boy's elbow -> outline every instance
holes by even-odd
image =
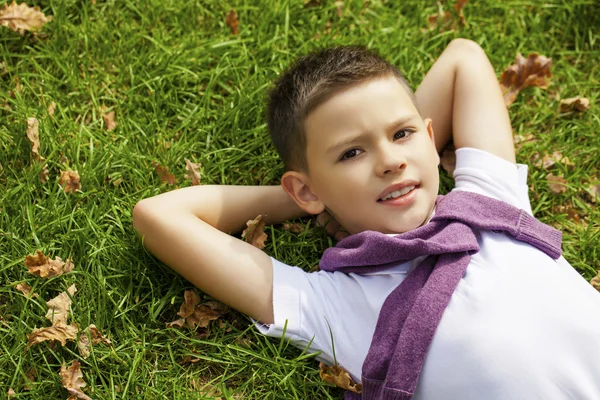
[[[148,217],[150,211],[150,207],[146,199],[140,201],[134,206],[132,214],[132,223],[135,230],[141,235],[143,234],[144,225],[144,221],[146,221]]]

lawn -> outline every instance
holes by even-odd
[[[264,117],[266,91],[272,81],[295,58],[319,47],[341,44],[361,44],[374,49],[399,67],[415,88],[438,55],[453,38],[462,37],[477,41],[486,51],[499,75],[518,55],[536,52],[552,58],[552,79],[548,88],[524,88],[509,109],[517,142],[517,160],[530,166],[530,196],[536,217],[562,230],[564,256],[589,281],[600,268],[600,200],[590,188],[600,183],[600,63],[600,4],[595,0],[473,0],[464,7],[466,24],[428,29],[427,15],[452,8],[453,1],[314,1],[253,0],[232,2],[167,0],[109,1],[50,0],[32,2],[53,19],[37,33],[20,35],[0,25],[0,398],[13,389],[15,398],[60,399],[68,396],[59,376],[61,364],[79,360],[87,387],[83,391],[93,399],[134,398],[164,399],[187,398],[342,399],[343,391],[322,382],[313,354],[306,354],[283,341],[264,338],[253,329],[250,319],[231,310],[205,330],[166,328],[166,323],[175,320],[185,291],[193,287],[146,251],[132,226],[132,208],[141,199],[193,184],[186,176],[186,159],[201,164],[202,184],[276,184],[284,169],[269,140]],[[76,342],[28,345],[28,335],[36,328],[48,327],[46,302],[65,290],[76,283],[70,320],[82,329],[94,323],[113,345],[96,344],[87,358],[80,356]],[[310,271],[332,240],[309,220],[299,221],[308,228],[297,234],[278,226],[268,227],[267,254]],[[47,279],[29,274],[24,257],[39,250],[51,258],[73,259],[74,271]],[[559,113],[559,100],[577,96],[587,97],[592,105],[588,111]],[[40,154],[46,161],[39,161],[27,137],[28,117],[39,120]],[[62,171],[69,169],[79,172],[81,189],[67,193],[58,181]],[[239,15],[239,33],[234,35],[224,19],[233,6]],[[161,179],[156,170],[166,167],[174,174],[174,185]],[[547,179],[548,174],[565,178],[563,186],[552,189]],[[37,296],[24,296],[15,286],[28,283]],[[554,165],[543,164],[543,156],[561,153]],[[452,180],[443,170],[443,192],[452,188]],[[116,127],[102,116],[114,111]]]

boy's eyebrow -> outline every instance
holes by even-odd
[[[391,131],[397,129],[406,124],[414,120],[419,114],[412,114],[407,116],[404,116],[389,124],[386,128],[386,132]],[[335,151],[339,148],[356,141],[366,134],[361,132],[361,133],[353,137],[346,140],[341,141],[334,144],[327,149],[327,154]]]

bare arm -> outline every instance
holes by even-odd
[[[451,42],[426,75],[416,92],[417,101],[420,107],[423,118],[432,118],[436,142],[436,148],[440,151],[451,138],[456,148],[469,147],[481,149],[515,163],[515,155],[510,120],[494,70],[484,51],[475,42],[464,39],[456,39]]]
[[[271,261],[266,253],[228,234],[228,232],[238,232],[244,228],[246,222],[260,214],[266,215],[266,223],[273,224],[304,215],[303,211],[293,202],[280,186],[195,186],[172,191],[140,201],[133,209],[133,225],[143,238],[145,246],[158,258],[204,292],[232,307],[264,323],[273,323],[272,290],[273,279]]]

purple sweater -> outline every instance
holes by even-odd
[[[556,260],[561,254],[561,232],[540,222],[524,211],[501,201],[467,191],[454,191],[445,196],[438,196],[435,216],[426,224],[418,228],[392,237],[376,231],[366,231],[344,238],[336,246],[326,250],[320,262],[320,270],[363,273],[380,271],[424,255],[428,256],[387,297],[380,312],[370,347],[362,368],[362,395],[346,392],[345,399],[384,400],[410,399],[416,388],[419,376],[429,347],[442,316],[459,281],[463,277],[472,255],[478,252],[477,232],[482,230],[508,234],[520,241],[530,244]]]

